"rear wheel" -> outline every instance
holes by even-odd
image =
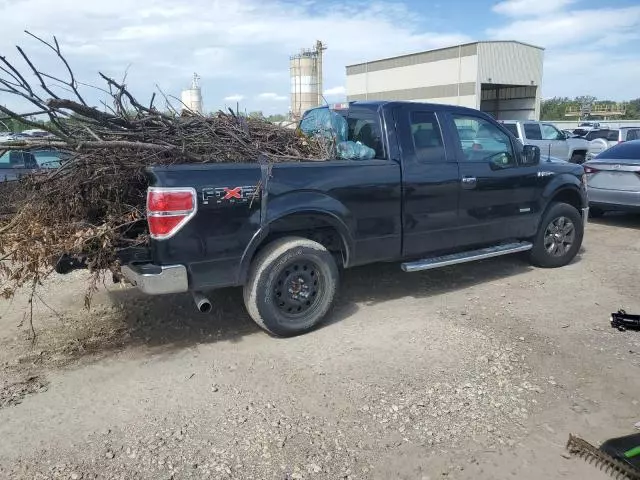
[[[332,254],[321,244],[304,238],[294,237],[286,237],[268,244],[252,263],[248,280],[244,288],[244,298],[246,307],[250,315],[257,324],[272,334],[280,336],[291,336],[306,332],[318,324],[325,316],[333,303],[339,280],[338,268]]]
[[[579,250],[582,243],[584,232],[584,225],[580,214],[576,208],[568,204],[562,203],[552,203],[547,210],[543,218],[535,238],[533,247],[530,253],[530,261],[537,266],[547,268],[554,268],[566,265],[573,260]]]

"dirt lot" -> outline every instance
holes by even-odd
[[[25,295],[0,305],[0,478],[79,478],[390,479],[609,479],[584,461],[565,457],[564,443],[572,432],[596,444],[611,437],[632,433],[640,417],[640,332],[618,332],[609,327],[609,313],[620,308],[640,313],[640,217],[606,217],[589,225],[583,253],[571,266],[556,270],[535,269],[515,256],[422,273],[405,274],[395,265],[376,265],[346,272],[339,303],[324,327],[304,336],[283,340],[269,337],[252,323],[243,309],[239,290],[215,292],[213,316],[197,314],[188,295],[150,299],[129,288],[111,284],[99,292],[90,313],[82,309],[86,276],[82,271],[49,280],[34,304],[38,342],[30,346]]]

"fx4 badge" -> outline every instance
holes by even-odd
[[[204,206],[213,203],[221,204],[224,203],[247,203],[252,200],[257,190],[257,186],[240,186],[236,187],[207,187],[202,190],[202,199]]]

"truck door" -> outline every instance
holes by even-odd
[[[460,171],[459,223],[464,244],[468,246],[491,243],[516,238],[524,238],[535,234],[538,214],[536,204],[541,184],[537,166],[522,166],[519,161],[522,146],[508,135],[496,124],[485,118],[471,114],[462,114],[452,113],[447,115],[457,144],[456,150]],[[475,137],[471,146],[460,140],[457,131],[473,129]]]
[[[542,140],[550,146],[546,149],[541,147],[541,158],[544,159],[549,157],[549,151],[551,156],[565,160],[569,160],[569,145],[564,134],[557,129],[554,125],[543,123],[541,127]]]
[[[455,146],[448,135],[443,136],[440,120],[435,112],[427,107],[417,104],[398,107],[394,112],[402,155],[403,194],[402,213],[403,237],[403,256],[409,257],[457,246],[459,175],[458,167],[453,150]],[[443,139],[448,138],[448,142]]]

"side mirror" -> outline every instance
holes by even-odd
[[[521,157],[522,164],[528,166],[538,165],[540,161],[540,149],[538,146],[530,145],[524,145],[522,150]]]

